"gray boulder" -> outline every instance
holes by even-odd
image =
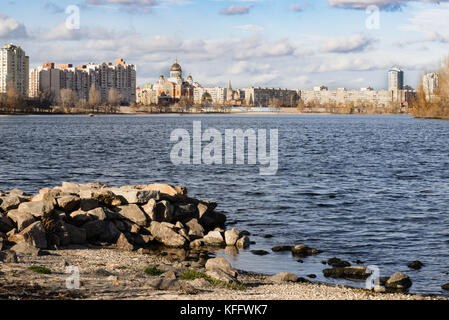
[[[187,245],[187,241],[184,237],[180,235],[174,230],[174,226],[172,227],[166,223],[161,223],[155,221],[151,222],[149,230],[155,240],[169,247],[184,247]]]
[[[105,231],[107,226],[105,221],[99,220],[94,220],[86,223],[81,227],[86,230],[86,234],[87,240],[95,240],[102,235]]]
[[[13,221],[2,213],[0,213],[0,232],[5,233],[7,233],[14,229],[14,226]]]
[[[71,224],[65,223],[64,223],[62,227],[64,233],[66,233],[66,238],[69,240],[67,244],[85,244],[87,240],[87,233],[85,229],[83,228],[79,228]]]
[[[21,231],[36,221],[34,217],[29,213],[25,212],[20,212],[20,211],[16,209],[14,210],[10,210],[7,215],[7,217],[11,219],[14,223],[16,223],[18,231],[20,232]]]
[[[205,267],[207,271],[211,271],[218,270],[223,272],[234,278],[237,277],[238,274],[236,270],[232,268],[231,264],[224,258],[222,257],[218,257],[211,259],[207,260]]]
[[[250,238],[247,236],[242,236],[236,243],[236,247],[240,249],[245,249],[249,247],[250,245]]]
[[[134,250],[134,246],[130,243],[125,235],[125,234],[122,233],[118,238],[116,245],[118,249],[126,251],[132,251]]]
[[[32,224],[20,232],[19,235],[23,237],[24,241],[38,248],[43,248],[41,249],[47,248],[47,242],[45,229],[40,221],[37,221]]]
[[[240,237],[240,232],[238,229],[234,228],[225,232],[225,241],[227,246],[235,246]]]
[[[93,220],[101,220],[103,221],[107,219],[107,215],[104,209],[100,207],[96,208],[87,212],[87,214],[93,218]]]
[[[77,196],[71,195],[67,196],[65,196],[58,198],[57,199],[57,203],[58,207],[62,209],[65,212],[71,212],[77,210],[80,206],[81,199]]]
[[[99,203],[98,200],[90,198],[81,198],[80,201],[80,209],[83,211],[90,211],[99,207]]]
[[[7,250],[3,251],[0,251],[0,261],[6,263],[17,263],[18,260],[17,259],[16,252],[15,252],[11,250]]]
[[[276,283],[291,282],[296,282],[298,281],[298,277],[295,274],[287,272],[284,272],[280,273],[271,277],[270,278],[271,281]]]
[[[148,190],[144,190],[125,188],[111,188],[110,191],[120,198],[129,204],[145,204],[152,199],[158,200],[160,197],[159,191]]]
[[[204,237],[205,231],[203,227],[201,226],[196,218],[194,218],[186,222],[186,226],[188,229],[189,230],[188,235],[191,236],[196,237],[200,237],[200,238]]]
[[[28,243],[24,242],[20,242],[12,247],[11,250],[17,253],[17,254],[29,256],[40,256],[41,254],[41,250],[38,248]]]
[[[142,227],[146,227],[148,224],[148,218],[146,214],[140,209],[140,207],[135,204],[128,204],[130,205],[126,205],[117,207],[117,213],[118,213],[123,217]]]
[[[70,220],[71,224],[76,225],[74,226],[80,227],[86,223],[92,221],[93,219],[93,217],[87,212],[80,209],[80,210],[75,211],[70,214]]]
[[[18,210],[20,213],[29,214],[36,218],[40,218],[44,216],[50,215],[54,210],[54,206],[53,202],[44,200],[39,201],[25,202],[19,205]]]
[[[226,245],[226,243],[220,231],[212,231],[208,233],[203,239],[205,246],[220,247],[225,247]]]
[[[0,200],[0,209],[6,212],[10,210],[17,209],[22,202],[26,201],[26,200],[19,196],[15,195],[7,195],[9,196],[1,197]]]
[[[400,272],[397,272],[391,276],[387,281],[385,285],[386,288],[391,289],[398,289],[403,290],[407,289],[412,286],[412,282],[409,277],[409,276]]]

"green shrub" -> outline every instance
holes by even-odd
[[[30,270],[37,273],[46,274],[50,274],[53,272],[50,269],[42,266],[38,266],[32,265],[34,266],[30,266],[29,269]]]
[[[147,275],[154,276],[162,275],[166,271],[156,268],[158,267],[148,267],[144,269],[144,271]]]
[[[239,290],[241,291],[246,290],[246,286],[242,284],[236,283],[235,282],[227,283],[223,281],[215,279],[203,273],[195,271],[196,270],[190,270],[181,275],[180,279],[183,280],[191,280],[200,279],[202,278],[208,281],[213,287],[217,287],[222,288],[234,290]]]

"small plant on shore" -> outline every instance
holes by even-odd
[[[144,269],[144,272],[148,275],[153,276],[157,276],[161,275],[166,272],[165,271],[157,268],[158,267],[148,267]]]
[[[51,269],[42,266],[38,266],[32,265],[34,266],[30,266],[29,269],[30,270],[37,273],[46,274],[50,274],[52,273]]]
[[[246,290],[246,286],[242,284],[236,283],[235,282],[227,283],[223,281],[215,279],[201,272],[198,272],[194,270],[190,270],[181,275],[180,279],[183,280],[187,280],[204,279],[208,281],[213,287],[217,287],[222,288],[233,290],[237,290],[241,291]]]

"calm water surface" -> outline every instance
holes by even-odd
[[[322,276],[322,261],[335,256],[351,261],[362,260],[365,265],[379,265],[383,277],[398,271],[406,272],[414,280],[410,292],[444,294],[440,286],[449,281],[449,187],[449,122],[434,120],[417,120],[407,116],[306,116],[292,115],[224,116],[28,116],[0,117],[0,189],[6,190],[17,187],[34,194],[42,187],[59,185],[63,181],[85,182],[99,181],[115,185],[161,182],[188,186],[190,195],[219,202],[219,209],[227,213],[230,224],[252,232],[251,239],[258,243],[250,248],[267,250],[276,245],[302,243],[323,250],[321,255],[304,259],[304,263],[298,263],[289,253],[271,253],[263,258],[242,250],[238,256],[227,256],[238,269],[272,274],[283,271],[290,271],[302,276],[315,272],[318,281],[335,282]],[[277,176],[259,176],[259,166],[224,165],[220,166],[190,165],[177,167],[171,164],[169,155],[171,150],[170,133],[177,127],[191,131],[193,120],[201,120],[204,128],[213,127],[223,132],[228,128],[279,128],[279,170]],[[420,259],[426,266],[418,271],[409,270],[407,263]],[[341,283],[356,286],[364,286],[363,282],[337,280]],[[268,239],[263,237],[268,234],[275,236]]]

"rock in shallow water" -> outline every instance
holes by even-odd
[[[414,261],[408,264],[408,267],[412,269],[417,270],[421,269],[424,265],[421,261],[417,260],[418,261]]]
[[[404,274],[400,272],[397,272],[391,276],[385,284],[386,288],[391,289],[398,289],[402,290],[403,289],[407,289],[412,286],[412,282],[408,275]]]

